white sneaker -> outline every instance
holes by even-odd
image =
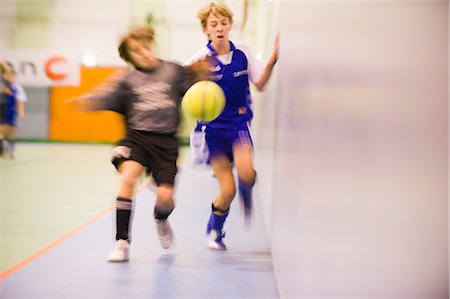
[[[110,262],[125,262],[129,260],[129,242],[125,240],[121,239],[119,239],[116,243],[113,249],[109,255],[107,260]]]
[[[208,248],[214,250],[227,250],[227,248],[222,239],[223,238],[225,237],[225,232],[221,231],[219,232],[213,229],[211,229],[206,235],[206,240]]]
[[[157,230],[161,245],[164,249],[165,249],[169,248],[172,244],[173,240],[173,233],[170,224],[167,219],[155,219],[156,225]]]

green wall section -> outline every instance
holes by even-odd
[[[130,3],[130,24],[134,26],[146,24],[151,23],[154,28],[156,32],[156,37],[155,41],[158,53],[161,57],[163,54],[168,52],[168,25],[166,19],[166,5],[164,1],[134,1]]]
[[[32,48],[36,49],[43,48],[47,48],[49,45],[49,39],[51,30],[54,1],[49,0],[32,2],[33,1],[19,0],[17,3],[17,7],[16,24],[12,38],[12,47],[16,49]]]

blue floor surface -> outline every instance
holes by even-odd
[[[245,228],[242,222],[238,199],[234,201],[225,228],[228,251],[223,252],[211,251],[205,247],[204,233],[210,210],[210,203],[217,191],[217,184],[210,171],[192,169],[184,166],[179,173],[176,194],[177,206],[170,219],[176,238],[175,245],[168,250],[161,249],[152,216],[155,194],[148,189],[143,189],[137,196],[132,229],[132,239],[129,263],[107,263],[106,258],[114,243],[114,212],[109,213],[71,237],[31,263],[15,272],[0,282],[0,298],[7,299],[101,298],[278,298],[269,246],[260,215],[256,212],[251,228]]]

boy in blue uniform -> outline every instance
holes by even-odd
[[[201,124],[197,127],[206,126],[206,141],[209,151],[209,162],[219,183],[220,191],[212,203],[212,209],[206,230],[208,247],[217,250],[225,250],[226,246],[223,242],[223,226],[229,212],[230,205],[235,195],[236,191],[232,169],[232,164],[236,166],[238,177],[240,198],[244,209],[244,217],[250,217],[252,209],[252,190],[256,177],[256,173],[253,166],[253,145],[249,129],[249,123],[254,115],[250,105],[250,89],[249,82],[253,83],[258,90],[262,91],[270,76],[278,57],[278,41],[277,41],[267,64],[263,70],[259,69],[245,43],[234,43],[229,40],[229,34],[233,21],[233,13],[224,3],[211,3],[199,11],[198,16],[204,31],[208,38],[208,43],[184,64],[188,65],[206,58],[210,63],[211,79],[221,86],[226,96],[226,104],[222,113],[214,120],[208,123]]]

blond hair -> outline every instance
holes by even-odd
[[[228,6],[223,3],[212,2],[200,10],[197,14],[197,17],[200,21],[203,31],[205,31],[207,26],[207,18],[208,18],[210,14],[212,14],[218,17],[219,16],[227,17],[229,19],[230,23],[233,23],[233,13],[229,8]]]
[[[7,63],[7,62],[0,60],[0,75],[4,75],[8,72],[9,68],[8,64]]]
[[[125,61],[129,63],[134,64],[130,56],[128,49],[128,42],[131,40],[144,41],[149,43],[153,42],[155,34],[153,27],[149,25],[144,25],[146,26],[135,27],[130,30],[120,41],[118,49],[120,57]]]

